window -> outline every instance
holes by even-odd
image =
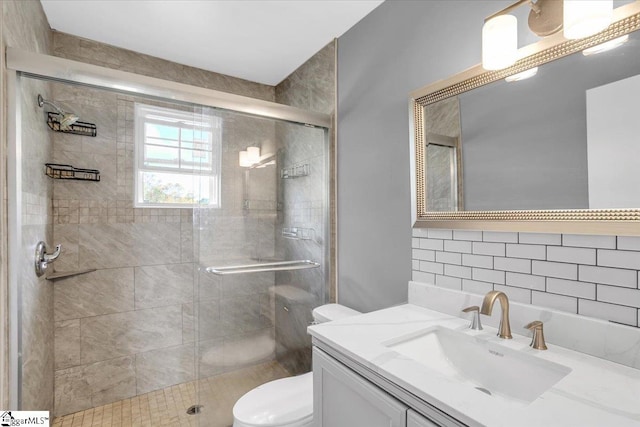
[[[193,207],[196,203],[220,208],[220,182],[221,140],[222,120],[214,116],[135,103],[135,207]]]

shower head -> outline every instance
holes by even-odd
[[[61,130],[69,130],[71,125],[75,124],[79,119],[79,117],[73,113],[66,112],[59,107],[51,101],[44,100],[42,96],[39,94],[37,99],[39,107],[43,107],[45,104],[51,106],[61,116],[60,121],[60,126]]]

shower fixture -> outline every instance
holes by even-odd
[[[39,94],[37,99],[39,107],[43,107],[46,104],[52,107],[61,117],[60,122],[60,126],[61,130],[66,131],[71,129],[71,126],[79,120],[79,117],[73,113],[66,112],[52,102],[46,100]]]

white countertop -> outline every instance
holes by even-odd
[[[356,362],[464,423],[471,425],[500,426],[581,426],[640,426],[640,370],[547,343],[548,350],[542,351],[529,348],[530,338],[514,333],[513,340],[503,340],[496,336],[496,329],[485,325],[484,331],[472,331],[467,328],[470,321],[411,304],[407,304],[309,327],[309,332],[313,337]],[[438,325],[465,333],[569,367],[572,371],[530,404],[502,399],[484,394],[473,388],[450,379],[420,363],[389,349],[384,343],[395,338],[426,329]]]

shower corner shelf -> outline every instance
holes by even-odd
[[[315,230],[311,228],[292,227],[290,228],[282,228],[282,235],[284,238],[296,240],[309,240],[313,239],[315,234]]]
[[[95,169],[88,169],[76,168],[70,165],[49,163],[46,163],[46,175],[54,179],[67,179],[74,180],[93,181],[97,182],[100,181],[100,171]]]
[[[281,169],[281,179],[289,179],[303,177],[309,175],[309,164],[301,164],[295,165],[290,167]]]
[[[91,123],[83,122],[78,121],[68,127],[68,129],[62,129],[61,125],[59,120],[60,114],[53,112],[47,112],[47,124],[51,130],[58,132],[67,133],[86,136],[95,137],[97,136],[97,126]]]
[[[96,269],[84,269],[86,270],[71,271],[67,271],[55,272],[47,276],[46,277],[47,280],[53,280],[53,281],[78,275],[84,274],[96,271]]]

